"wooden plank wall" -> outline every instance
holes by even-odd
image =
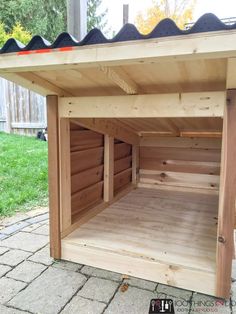
[[[220,159],[221,155],[221,139],[215,138],[195,138],[165,137],[161,138],[149,137],[141,139],[140,156],[140,184],[144,186],[149,185],[177,186],[198,188],[215,190],[219,190]]]
[[[77,215],[83,211],[95,206],[103,201],[103,190],[104,156],[104,139],[103,135],[71,123],[70,127],[71,131],[70,135],[71,159],[71,194],[72,192],[71,202],[72,224],[76,221]]]
[[[46,103],[45,98],[35,93],[30,91],[4,79],[0,79],[0,131],[4,131],[10,133],[25,135],[35,135],[37,131],[46,127],[47,126],[46,109]]]
[[[123,142],[116,139],[115,138],[114,147],[114,195],[116,195],[122,190],[128,186],[132,181],[132,145]]]

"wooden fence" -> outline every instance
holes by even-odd
[[[35,135],[38,130],[45,128],[47,124],[46,119],[46,107],[45,98],[39,95],[17,85],[4,79],[0,79],[0,131],[4,131],[9,133],[13,133],[25,135]]]

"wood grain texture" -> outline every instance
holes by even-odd
[[[139,95],[115,96],[82,97],[68,97],[60,98],[60,117],[69,118],[160,118],[213,117],[222,117],[225,100],[225,91],[221,92],[182,93]]]
[[[114,193],[114,138],[108,135],[105,135],[104,140],[104,202],[109,202],[113,199]]]
[[[71,137],[71,151],[86,150],[86,149],[98,147],[103,146],[103,135],[93,131],[89,130],[73,130],[72,129],[70,139]]]
[[[61,226],[61,231],[67,229],[71,224],[71,169],[70,146],[70,123],[69,119],[59,119],[59,150],[60,172],[60,204]]]
[[[59,172],[59,142],[58,135],[59,137],[58,114],[58,96],[47,96],[47,110],[48,132],[48,144],[49,142],[48,151],[48,158],[49,180],[49,201],[50,241],[50,254],[53,258],[60,259],[61,257],[61,249],[60,226],[60,203]]]
[[[160,191],[149,189],[142,189],[138,188],[107,208],[62,240],[63,252],[63,257],[73,261],[86,263],[93,266],[120,272],[145,279],[152,280],[182,288],[199,291],[205,293],[215,295],[215,269],[216,239],[217,227],[215,218],[217,214],[218,196],[204,195],[200,198],[198,193]]]
[[[153,170],[146,170],[140,169],[140,183],[144,183],[156,185],[182,186],[185,187],[185,186],[206,189],[210,189],[219,190],[219,175],[196,174],[192,173],[172,172],[165,171],[165,172]]]
[[[117,195],[117,193],[121,191],[122,189],[126,188],[128,184],[131,184],[132,180],[132,168],[129,168],[119,173],[114,176],[114,194]]]
[[[102,164],[103,164],[104,154],[104,148],[103,146],[101,147],[93,148],[86,150],[74,152],[71,153],[71,169],[72,175],[83,171],[92,168],[96,167]]]
[[[73,216],[74,216],[83,210],[97,204],[98,203],[103,201],[103,181],[101,181],[82,190],[72,195],[71,199],[72,213],[72,221],[74,224]]]
[[[235,166],[236,146],[236,132],[235,128],[236,114],[236,90],[229,90],[227,94],[227,104],[225,108],[223,127],[222,156],[222,164],[220,180],[220,198],[219,202],[218,225],[217,260],[217,282],[216,284],[217,294],[225,298],[230,297],[231,277],[232,261],[234,254],[234,235],[233,237],[234,230],[235,214],[236,182],[236,170]]]

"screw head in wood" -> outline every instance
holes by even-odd
[[[223,243],[227,242],[226,241],[224,237],[223,236],[219,236],[218,238],[218,242]]]

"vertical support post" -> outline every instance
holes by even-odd
[[[58,96],[47,96],[47,112],[48,134],[48,166],[49,188],[49,208],[50,230],[50,254],[53,258],[60,259],[61,255],[61,248],[60,225],[60,206],[59,171],[59,138],[58,115]]]
[[[114,138],[106,134],[104,137],[104,202],[109,202],[113,199],[114,193]]]
[[[61,118],[59,121],[59,149],[60,171],[60,203],[61,225],[61,232],[65,231],[67,228],[71,226],[71,167],[70,144],[70,120],[67,118]]]
[[[234,253],[234,216],[236,192],[236,169],[235,165],[236,147],[236,131],[235,127],[236,115],[236,90],[228,90],[223,123],[223,132],[222,145],[221,164],[220,187],[218,222],[217,247],[216,295],[224,298],[228,298],[230,294],[231,282],[232,261]]]
[[[135,185],[137,185],[138,181],[138,174],[137,172],[139,168],[139,147],[135,145],[133,145],[132,148],[132,183]]]

